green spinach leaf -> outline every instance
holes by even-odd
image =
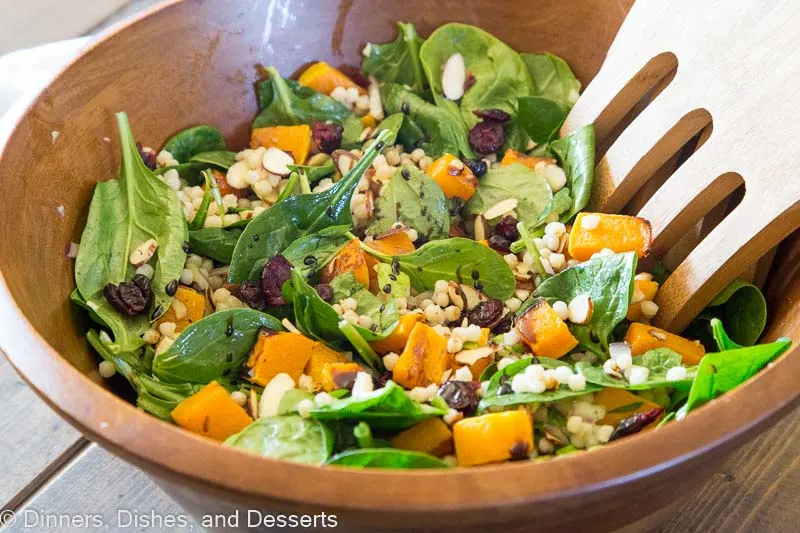
[[[284,393],[280,400],[278,408],[278,415],[294,414],[298,412],[298,404],[305,400],[314,400],[314,394],[310,392],[300,389],[290,389]]]
[[[527,357],[514,362],[503,368],[503,370],[497,371],[490,377],[486,392],[486,396],[496,395],[501,385],[523,371],[528,367],[534,364],[538,364],[542,366],[546,369],[553,369],[562,366],[566,366],[572,368],[570,364],[561,360],[543,357]]]
[[[534,54],[522,52],[521,57],[528,71],[533,87],[532,96],[549,99],[568,111],[574,105],[578,98],[581,84],[575,77],[566,61],[555,55],[548,53]]]
[[[201,185],[203,182],[201,172],[209,168],[209,164],[205,162],[193,161],[189,161],[189,162],[167,167],[163,167],[157,168],[153,173],[158,176],[165,174],[168,170],[176,170],[181,178],[187,181],[188,184],[194,186]]]
[[[240,283],[248,279],[257,279],[260,275],[264,262],[285,249],[296,240],[305,235],[314,233],[328,227],[341,225],[352,226],[352,219],[350,201],[354,191],[362,176],[384,145],[385,139],[391,134],[386,130],[381,130],[377,137],[378,141],[367,151],[346,176],[324,192],[292,196],[274,205],[254,218],[243,232],[236,247],[231,261],[229,279],[230,283]]]
[[[742,348],[744,347],[731,340],[727,333],[721,320],[717,318],[712,318],[710,322],[713,337],[717,345],[718,351],[724,351]]]
[[[470,200],[464,205],[463,212],[469,215],[476,215],[481,214],[499,202],[511,198],[516,199],[518,204],[515,210],[518,215],[518,219],[531,228],[537,226],[552,204],[553,194],[545,177],[519,163],[491,169],[480,179],[478,188]]]
[[[780,339],[773,343],[706,354],[701,360],[686,403],[678,412],[678,419],[682,418],[690,411],[745,382],[787,349],[791,344],[790,339]]]
[[[358,141],[363,129],[361,121],[344,105],[331,97],[299,84],[295,81],[282,78],[274,67],[265,67],[270,79],[260,81],[257,87],[261,111],[254,121],[252,129],[270,126],[309,124],[330,121],[341,124],[344,128],[342,142],[344,146]]]
[[[323,464],[330,456],[333,450],[333,434],[324,424],[295,415],[260,418],[238,433],[230,437],[225,441],[225,445],[250,452],[260,456],[315,465]]]
[[[697,369],[693,367],[687,368],[687,379],[678,381],[671,381],[667,379],[667,373],[672,367],[681,365],[681,356],[670,349],[658,348],[647,352],[641,356],[633,357],[633,365],[646,367],[650,370],[647,381],[641,384],[631,385],[627,379],[614,377],[606,374],[601,366],[596,366],[583,362],[576,363],[577,368],[584,376],[588,382],[601,386],[633,390],[648,390],[660,387],[667,387],[685,389],[691,384]]]
[[[452,238],[429,242],[413,252],[393,257],[379,252],[365,245],[361,249],[384,262],[396,262],[400,270],[408,275],[412,286],[418,291],[432,290],[437,280],[444,280],[471,283],[489,297],[504,300],[512,297],[515,287],[515,281],[513,273],[501,255],[476,241],[464,238]]]
[[[345,466],[353,468],[377,468],[400,469],[435,468],[449,468],[449,465],[437,457],[425,453],[388,448],[363,448],[361,449],[344,451],[332,457],[326,464],[331,465]]]
[[[397,169],[383,192],[377,199],[375,205],[375,213],[366,230],[367,235],[379,235],[389,232],[395,223],[400,222],[417,231],[419,235],[427,240],[445,239],[449,236],[450,220],[446,198],[437,182],[415,167],[406,166]]]
[[[342,225],[329,227],[312,234],[304,235],[289,245],[281,254],[293,265],[295,270],[307,280],[311,281],[350,240],[349,234],[350,230],[349,226]]]
[[[406,147],[410,143],[417,145],[425,150],[426,154],[434,158],[438,157],[445,153],[473,158],[474,154],[467,139],[468,131],[460,120],[436,105],[429,103],[419,96],[401,85],[392,83],[386,83],[381,86],[381,97],[386,111],[391,114],[404,113],[406,118],[398,134],[398,138]]]
[[[558,136],[561,127],[567,115],[567,110],[552,100],[535,96],[519,97],[518,104],[518,114],[516,119],[519,125],[533,141],[539,144],[547,143]]]
[[[356,325],[359,334],[367,341],[379,340],[386,337],[396,326],[398,321],[398,315],[395,300],[390,300],[384,303],[356,280],[353,272],[348,272],[331,280],[330,285],[333,290],[333,300],[337,302],[350,297],[356,300],[357,304],[356,311],[359,315],[371,317],[374,326],[369,330]]]
[[[716,318],[722,322],[721,326],[734,343],[741,346],[752,346],[758,341],[766,325],[767,315],[766,300],[758,287],[742,280],[735,280],[718,295],[687,329],[694,336],[704,340],[704,344],[713,345],[712,338],[716,336],[711,327],[711,320]]]
[[[230,378],[236,376],[256,341],[259,330],[265,328],[274,331],[282,331],[283,328],[279,320],[267,314],[251,309],[230,309],[211,314],[187,327],[178,337],[169,349],[156,357],[153,363],[153,375],[163,382],[170,383],[194,383],[205,384],[220,378]]]
[[[474,26],[458,23],[450,23],[442,26],[433,32],[420,48],[420,57],[437,105],[445,109],[465,126],[468,132],[480,119],[473,114],[474,110],[498,109],[516,117],[518,97],[532,95],[533,88],[527,69],[518,53],[490,34]],[[458,103],[451,101],[444,97],[442,90],[442,69],[449,58],[456,53],[462,53],[467,71],[474,77],[474,83],[465,93]]]
[[[595,162],[595,134],[593,125],[587,125],[577,130],[566,137],[554,141],[548,145],[559,160],[561,166],[564,170],[567,178],[566,188],[569,189],[572,200],[572,207],[561,216],[561,221],[565,223],[569,221],[588,204],[591,195]]]
[[[186,163],[190,161],[193,156],[206,152],[219,151],[225,151],[226,149],[224,137],[219,129],[213,126],[207,125],[199,125],[183,130],[172,137],[164,144],[164,149],[170,152],[175,160],[181,163]]]
[[[328,159],[324,164],[318,166],[298,165],[288,165],[288,168],[293,171],[304,171],[308,179],[311,184],[315,183],[325,177],[333,175],[337,169],[332,159]]]
[[[384,263],[380,263],[375,266],[377,274],[378,287],[384,294],[388,294],[394,298],[401,297],[407,297],[410,292],[410,277],[402,271],[397,274],[393,272],[391,265]]]
[[[205,163],[205,164],[226,170],[232,166],[236,161],[236,153],[231,151],[223,150],[217,150],[215,151],[202,152],[194,155],[190,158],[189,162]]]
[[[426,82],[419,56],[419,51],[424,40],[417,35],[414,25],[410,23],[397,22],[398,36],[395,41],[384,44],[369,43],[365,48],[360,70],[367,76],[371,75],[381,82],[390,82],[410,86],[415,92],[420,92],[426,87]]]
[[[149,326],[150,314],[160,315],[168,309],[172,300],[165,289],[169,282],[180,277],[186,257],[182,247],[187,238],[187,228],[182,205],[174,191],[156,177],[144,164],[138,153],[127,117],[123,112],[116,115],[120,135],[122,158],[119,179],[99,183],[96,187],[75,265],[76,286],[80,294],[98,317],[112,330],[115,342],[121,351],[130,351],[142,346],[143,342],[139,337]],[[155,272],[152,283],[153,301],[151,313],[131,317],[120,315],[103,296],[103,288],[109,283],[129,282],[136,270],[129,260],[132,250],[149,239],[155,239],[159,246],[151,262]]]
[[[587,325],[569,324],[570,329],[583,347],[603,357],[607,356],[609,336],[617,324],[625,318],[633,290],[633,279],[636,273],[637,257],[634,251],[591,259],[581,264],[569,268],[545,280],[536,288],[535,297],[544,297],[550,305],[559,300],[568,303],[574,298],[580,295],[589,295],[593,304],[593,311],[590,321]]]
[[[312,409],[310,417],[317,420],[354,420],[368,422],[372,428],[391,429],[403,429],[434,416],[441,416],[446,413],[446,409],[437,408],[431,405],[417,403],[410,399],[404,389],[392,381],[388,381],[384,387],[363,396],[335,400],[330,404]]]
[[[204,228],[189,231],[189,245],[192,252],[226,264],[230,263],[237,243],[242,233],[242,229],[234,228],[230,229],[216,228]]]

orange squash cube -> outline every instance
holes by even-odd
[[[537,355],[552,358],[559,358],[567,354],[578,345],[578,340],[574,337],[565,323],[545,300],[540,299],[516,320],[516,328],[523,342]]]
[[[407,313],[399,317],[398,324],[389,336],[382,340],[371,342],[370,345],[376,352],[382,355],[392,352],[401,353],[405,347],[411,333],[416,324],[420,322],[424,322],[424,316],[420,313]]]
[[[476,417],[466,418],[456,423],[453,428],[454,442],[457,459],[460,466],[472,466],[505,461],[533,451],[533,426],[530,414],[525,410],[513,410],[503,412],[486,414]]]
[[[604,249],[610,249],[617,253],[634,251],[640,257],[646,256],[649,251],[652,241],[650,224],[642,218],[624,215],[615,215],[599,213],[579,213],[571,229],[568,248],[570,256],[580,261],[588,260],[594,254]],[[598,217],[592,219],[593,222],[599,219],[598,225],[582,223],[586,217]]]
[[[453,366],[453,355],[447,352],[447,339],[423,322],[419,322],[413,328],[404,349],[393,370],[393,380],[408,389],[427,386],[431,384],[440,384],[444,372]]]
[[[182,402],[172,411],[171,415],[176,424],[190,431],[219,441],[223,441],[232,435],[240,431],[254,421],[243,408],[232,399],[229,392],[216,382],[211,382],[199,391]]]
[[[438,417],[428,419],[403,431],[391,439],[391,443],[394,448],[425,453],[441,457],[452,453],[454,448],[452,430]]]
[[[322,388],[327,392],[344,388],[352,388],[352,385],[358,373],[364,370],[359,364],[351,362],[335,362],[325,364],[322,373]]]
[[[620,388],[607,387],[594,394],[594,404],[605,406],[606,412],[606,416],[597,423],[601,425],[611,425],[616,427],[622,420],[638,413],[644,413],[660,406],[642,397]],[[650,424],[645,428],[654,428],[658,421]]]
[[[297,125],[293,126],[273,126],[253,129],[251,133],[251,148],[263,147],[267,148],[274,147],[289,153],[293,157],[296,164],[301,165],[306,161],[310,149],[311,141],[311,128],[307,125]]]
[[[452,198],[456,197],[468,202],[478,188],[478,180],[469,168],[455,156],[451,154],[444,154],[429,166],[426,173],[435,180],[442,190],[447,198]]]
[[[175,294],[173,303],[163,315],[158,319],[157,324],[168,323],[174,323],[176,327],[174,332],[179,333],[191,324],[203,318],[205,310],[206,301],[204,295],[188,287],[179,285]],[[181,311],[182,315],[179,319],[176,308],[181,305],[186,309]]]
[[[327,284],[333,279],[342,274],[353,271],[356,281],[365,287],[369,287],[370,281],[368,268],[365,256],[360,247],[360,240],[354,238],[344,246],[323,269],[322,276],[322,281]]]
[[[624,340],[630,345],[632,354],[636,356],[641,355],[652,349],[659,348],[669,348],[682,356],[682,363],[689,365],[697,365],[705,354],[705,347],[698,341],[693,341],[647,324],[641,323],[631,323]]]
[[[507,149],[501,162],[501,166],[507,166],[516,163],[522,164],[533,171],[537,165],[541,163],[550,164],[556,164],[555,160],[551,158],[532,156],[527,155],[511,149]]]
[[[360,94],[366,94],[365,89],[354,82],[344,73],[325,62],[320,61],[313,64],[305,69],[298,79],[299,84],[313,89],[328,96],[336,87],[342,87],[346,88],[355,87],[358,89]]]
[[[299,333],[273,332],[262,330],[246,364],[247,368],[251,369],[250,381],[265,387],[278,373],[287,373],[296,383],[302,374],[310,358],[318,343]]]

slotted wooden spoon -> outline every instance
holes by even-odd
[[[617,35],[600,70],[573,108],[562,130],[563,136],[586,124],[594,122],[600,147],[639,101],[654,89],[664,88],[622,132],[597,164],[591,210],[618,213],[638,192],[654,172],[678,152],[685,143],[713,122],[713,130],[708,138],[637,211],[652,224],[653,244],[651,254],[658,258],[697,222],[744,182],[746,191],[742,202],[702,240],[668,278],[657,295],[659,311],[654,324],[675,331],[680,331],[729,283],[800,225],[800,97],[795,93],[800,74],[800,3],[796,0],[708,0],[689,2],[665,2],[661,0],[637,0]],[[665,84],[674,71],[674,80]]]

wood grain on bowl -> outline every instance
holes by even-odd
[[[95,360],[83,340],[84,318],[67,300],[73,286],[71,261],[64,254],[65,244],[79,238],[94,183],[115,175],[118,162],[112,114],[127,110],[138,141],[156,147],[173,132],[197,123],[217,123],[233,146],[244,146],[256,104],[252,89],[257,63],[273,64],[287,72],[315,58],[337,65],[357,62],[363,42],[393,39],[395,20],[412,20],[424,35],[443,22],[458,20],[481,25],[520,50],[556,52],[568,61],[585,84],[596,72],[625,12],[625,3],[596,0],[496,2],[445,0],[432,4],[420,1],[305,1],[303,5],[264,0],[188,1],[173,2],[109,34],[66,69],[31,106],[7,142],[0,159],[0,265],[0,343],[14,366],[53,409],[93,440],[154,476],[182,502],[195,512],[228,505],[250,506],[282,512],[337,512],[352,530],[373,531],[380,529],[435,531],[456,525],[459,532],[480,531],[499,525],[510,531],[533,522],[542,530],[576,530],[601,524],[608,530],[641,519],[702,482],[731,452],[771,424],[798,402],[800,352],[792,350],[746,385],[690,415],[686,420],[586,454],[552,461],[433,472],[351,471],[339,468],[318,468],[263,459],[223,447],[142,413],[100,382]],[[797,324],[785,320],[797,304],[784,304],[769,335],[800,336]],[[785,292],[796,303],[800,285],[796,279]]]

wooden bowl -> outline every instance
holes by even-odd
[[[692,414],[685,421],[627,439],[591,453],[540,463],[522,463],[438,472],[414,471],[363,471],[313,467],[258,458],[217,444],[146,415],[112,391],[97,373],[97,362],[83,339],[87,319],[68,300],[73,286],[73,261],[64,256],[67,243],[79,240],[95,182],[117,175],[119,150],[113,112],[127,110],[138,141],[157,148],[171,133],[196,123],[218,124],[233,146],[243,146],[256,108],[253,85],[257,63],[273,64],[288,74],[313,59],[357,66],[362,43],[394,39],[394,20],[412,20],[424,36],[442,23],[455,20],[479,24],[521,51],[551,51],[566,58],[585,84],[596,72],[630,2],[600,0],[474,1],[308,0],[302,3],[261,0],[188,0],[166,4],[110,32],[61,73],[28,108],[9,137],[0,161],[0,344],[15,367],[49,405],[90,438],[151,474],[196,515],[250,507],[286,513],[333,513],[341,527],[351,530],[480,531],[497,524],[505,531],[611,529],[639,519],[674,501],[699,483],[732,450],[765,429],[799,400],[800,351],[793,350],[744,386]],[[787,250],[771,274],[772,318],[767,340],[784,334],[800,340],[800,278],[796,275],[797,257]]]

